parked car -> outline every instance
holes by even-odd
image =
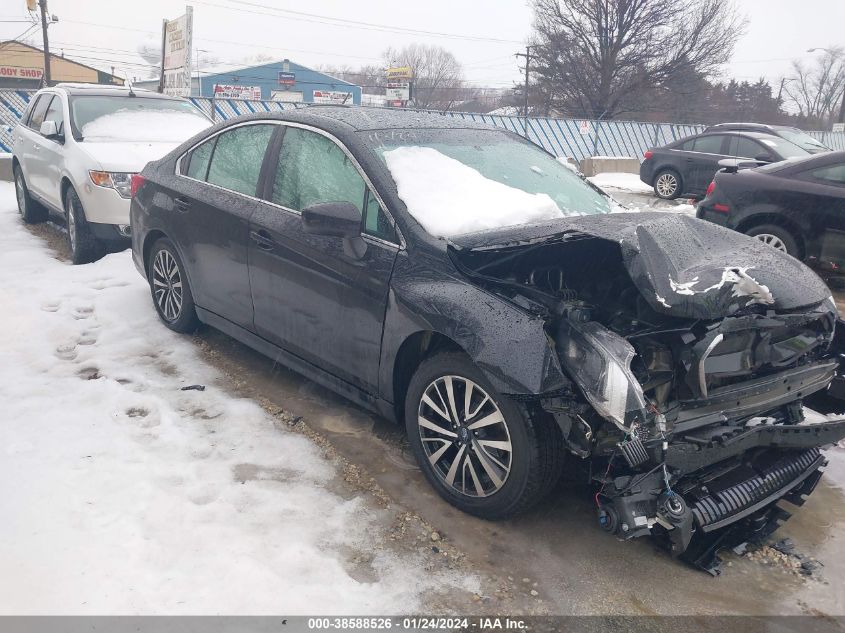
[[[790,126],[773,125],[754,123],[721,123],[708,127],[704,132],[711,133],[726,131],[749,131],[766,133],[775,135],[785,139],[797,145],[811,154],[831,151],[831,149],[813,137],[798,128]]]
[[[792,157],[810,155],[807,151],[791,142],[771,134],[758,132],[724,132],[712,133],[707,132],[683,138],[667,145],[646,151],[640,169],[640,180],[653,187],[656,195],[664,199],[673,199],[683,195],[701,198],[719,167],[719,161],[728,158],[745,158],[763,164],[780,161]]]
[[[142,90],[86,84],[60,84],[54,87],[41,90],[34,95],[13,133],[13,169],[18,207],[24,221],[31,223],[46,220],[51,211],[65,218],[73,264],[94,261],[106,251],[129,246],[129,205],[131,175],[140,171],[149,160],[159,158],[189,137],[211,125],[211,121],[188,101]]]
[[[505,130],[428,114],[362,108],[318,107],[244,117],[220,124],[149,165],[132,180],[132,251],[136,268],[149,282],[154,307],[165,326],[182,333],[207,323],[379,414],[403,423],[420,468],[441,497],[462,510],[491,520],[522,511],[541,499],[557,482],[565,458],[576,458],[595,487],[600,525],[623,538],[652,534],[702,566],[712,565],[714,548],[738,535],[746,538],[772,529],[784,514],[772,504],[783,497],[794,501],[814,488],[825,460],[818,448],[845,436],[842,418],[798,426],[805,398],[827,389],[837,375],[839,343],[832,343],[837,312],[826,285],[801,262],[744,235],[690,217],[661,213],[610,213],[612,201],[537,146]]]
[[[837,268],[845,266],[845,152],[840,151],[814,155],[808,158],[781,162],[754,169],[731,169],[718,171],[704,198],[697,207],[697,217],[752,236],[771,246],[802,260],[830,264]]]

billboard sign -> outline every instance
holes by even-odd
[[[294,72],[278,71],[278,84],[285,86],[293,86],[296,82],[296,76]]]
[[[173,96],[189,96],[191,92],[191,78],[192,22],[193,8],[187,5],[185,15],[172,20],[165,20],[163,27],[163,57],[162,62],[163,92]]]
[[[353,102],[353,96],[351,92],[332,91],[320,90],[313,90],[313,103],[324,104],[333,104],[337,105],[351,103]]]
[[[247,86],[223,84],[214,84],[214,97],[220,99],[261,100],[261,86]]]

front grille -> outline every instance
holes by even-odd
[[[706,532],[737,520],[777,497],[783,495],[817,469],[824,461],[818,448],[814,448],[781,460],[766,469],[762,475],[756,476],[700,499],[691,506],[696,524]]]

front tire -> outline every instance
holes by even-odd
[[[161,238],[154,243],[150,253],[148,264],[148,276],[153,303],[160,318],[168,328],[180,333],[189,333],[195,331],[199,325],[191,290],[185,271],[185,267],[173,243],[168,238]]]
[[[20,166],[16,164],[14,167],[14,177],[18,209],[25,223],[30,224],[39,223],[48,220],[48,211],[44,206],[32,199],[27,186]]]
[[[417,462],[430,483],[444,499],[462,511],[487,519],[499,519],[524,511],[542,499],[559,479],[563,460],[563,446],[559,428],[552,420],[532,418],[520,404],[497,393],[477,367],[462,353],[447,352],[437,354],[423,361],[410,381],[405,400],[406,432]]]
[[[802,254],[797,240],[793,234],[782,226],[771,224],[764,224],[753,227],[746,231],[747,235],[754,237],[762,242],[794,257],[800,259]]]
[[[682,192],[682,180],[679,174],[673,170],[669,169],[665,169],[658,172],[654,180],[653,188],[656,196],[662,199],[672,200],[678,197]]]
[[[68,240],[71,252],[72,263],[76,265],[89,263],[95,261],[103,256],[105,252],[103,246],[95,237],[91,231],[85,216],[84,208],[74,188],[69,186],[65,196],[65,209]]]

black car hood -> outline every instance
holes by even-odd
[[[518,248],[553,240],[594,237],[619,243],[624,264],[632,279],[650,306],[661,313],[684,318],[715,319],[726,317],[752,305],[768,306],[776,310],[789,310],[817,304],[830,296],[830,291],[819,277],[801,262],[754,239],[711,223],[675,213],[619,213],[568,218],[542,223],[476,233],[450,238],[449,242],[457,249],[485,250]]]

